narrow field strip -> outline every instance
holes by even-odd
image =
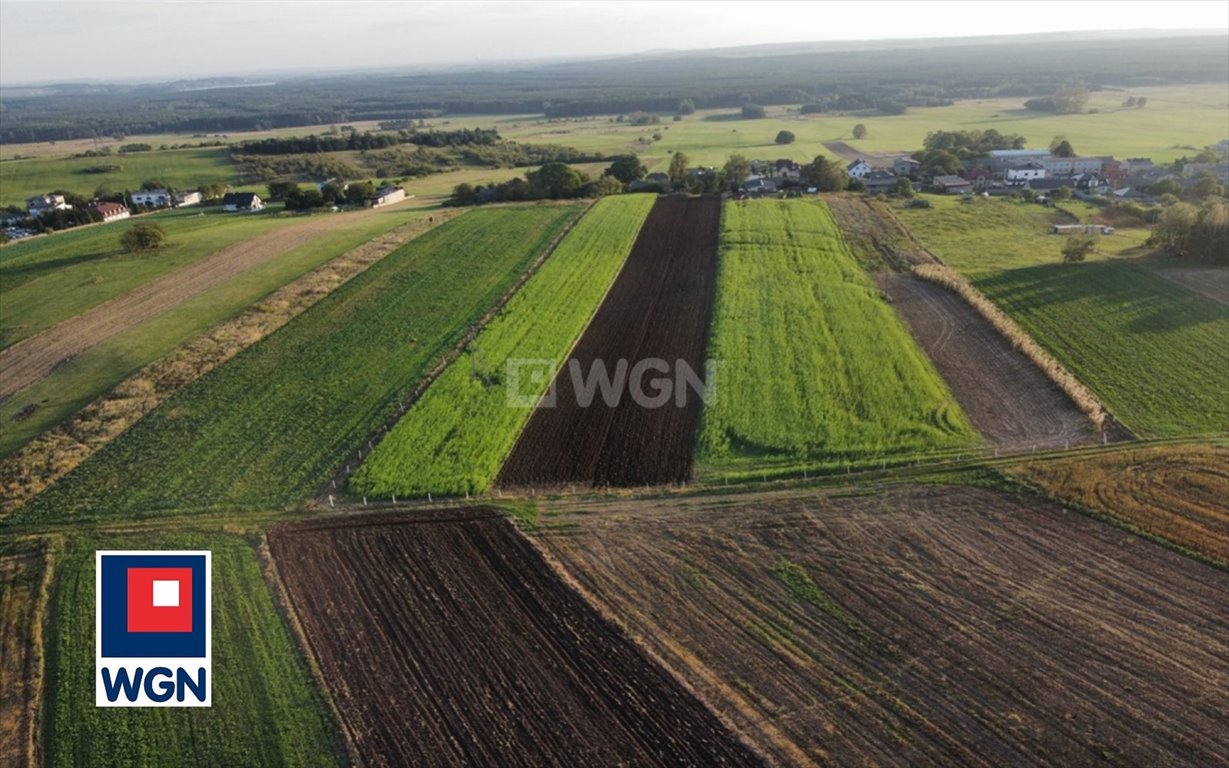
[[[274,334],[183,389],[48,490],[17,510],[13,520],[94,519],[120,515],[143,517],[167,512],[224,508],[283,508],[304,497],[396,411],[401,398],[498,298],[580,210],[578,206],[535,206],[474,211],[447,223],[389,255]]]
[[[40,764],[36,756],[40,698],[44,675],[43,629],[47,610],[46,600],[52,564],[47,542],[32,540],[10,540],[0,543],[0,678],[5,682],[0,687],[0,764],[14,768],[32,768]]]
[[[509,361],[551,361],[556,368],[577,340],[620,270],[654,201],[650,196],[607,197],[588,212],[558,246],[548,260],[493,320],[422,396],[374,450],[349,483],[352,492],[377,497],[486,492],[533,410],[508,403]],[[536,384],[524,382],[519,393],[535,401],[547,386],[554,367]],[[525,373],[545,373],[537,368],[525,368]]]
[[[846,247],[826,206],[809,201],[767,201],[728,202],[724,210],[717,296],[710,355],[721,364],[716,403],[705,409],[700,439],[700,463],[704,472],[732,473],[764,466],[816,466],[972,446],[978,438],[948,389]]]

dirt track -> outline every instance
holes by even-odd
[[[956,293],[941,286],[906,275],[879,274],[875,278],[948,385],[975,427],[997,448],[1007,451],[1059,448],[1099,441],[1086,416],[1039,368],[1015,348]]]
[[[687,766],[760,765],[760,761],[690,694],[566,587],[508,521],[485,509],[332,520],[278,527],[269,533],[270,546],[310,648],[319,663],[353,748],[364,765]]]
[[[572,507],[569,513],[545,517],[537,542],[605,613],[616,619],[776,763],[784,765],[1139,765],[1227,765],[1229,705],[1223,694],[1229,682],[1229,575],[1106,524],[1042,501],[967,487],[900,487],[868,496],[795,492],[795,499],[769,501],[732,497],[672,505],[664,499]],[[792,590],[773,572],[790,562],[814,580],[810,591]]]
[[[60,365],[89,349],[143,322],[169,311],[181,303],[225,282],[259,264],[269,261],[358,216],[372,215],[372,210],[342,215],[317,215],[226,247],[189,265],[94,307],[1,351],[0,356],[0,400],[45,378]]]

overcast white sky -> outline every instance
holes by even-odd
[[[139,79],[157,81],[196,76],[294,70],[435,65],[631,53],[656,49],[693,49],[780,42],[964,36],[1082,30],[1164,29],[1216,29],[1229,34],[1229,2],[1222,0],[1180,2],[713,2],[419,2],[355,0],[268,0],[188,2],[58,2],[54,0],[0,0],[0,80],[7,84],[36,81]]]

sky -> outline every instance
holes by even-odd
[[[86,3],[51,0],[0,0],[0,84],[83,80],[155,82],[194,77],[363,68],[403,69],[626,54],[663,49],[694,49],[789,42],[971,36],[1091,30],[1206,29],[1229,33],[1229,2],[1218,0],[1179,2],[1034,1],[892,2],[569,2],[409,2],[402,0],[231,0],[135,2],[100,0]]]

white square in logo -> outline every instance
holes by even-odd
[[[152,603],[153,607],[179,607],[179,581],[175,580],[154,580],[152,583]]]

